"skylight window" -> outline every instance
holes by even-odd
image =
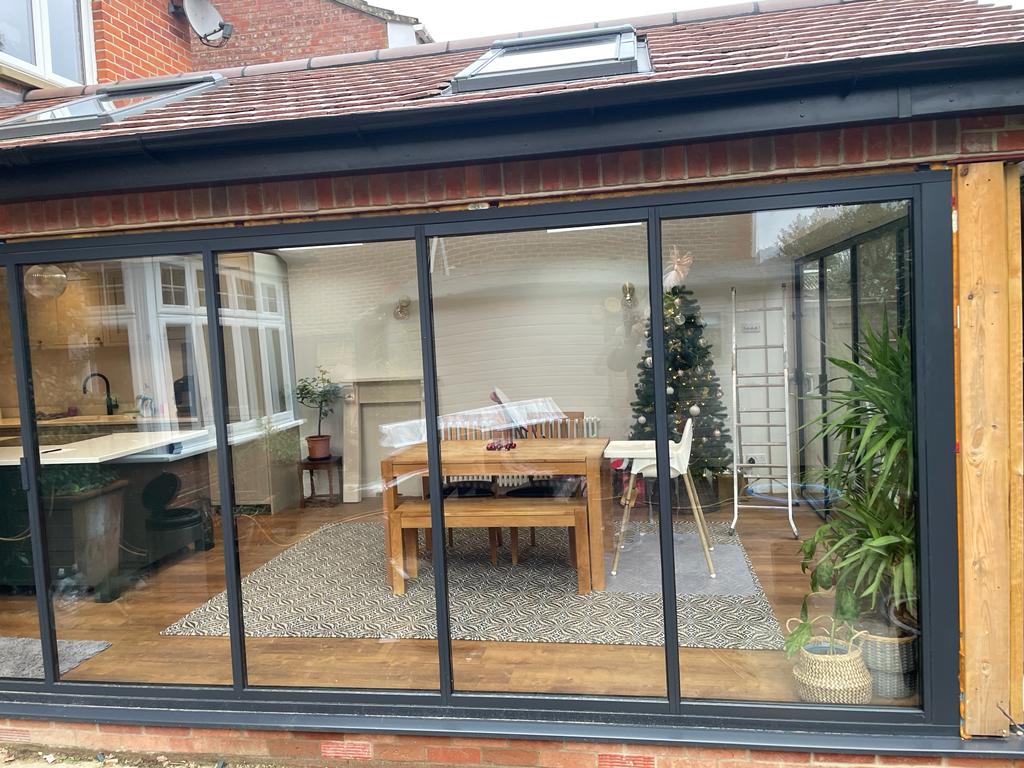
[[[652,71],[645,41],[638,39],[634,27],[622,26],[499,41],[494,42],[489,50],[452,80],[449,93],[459,93]]]
[[[48,107],[0,122],[0,139],[15,138],[93,129],[109,122],[116,122],[150,109],[176,101],[209,89],[223,81],[223,76],[216,74],[202,75],[149,80],[143,83],[120,83],[100,87],[94,94],[52,107]]]

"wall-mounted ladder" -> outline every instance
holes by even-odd
[[[732,385],[733,391],[732,430],[735,448],[733,462],[733,516],[729,531],[734,533],[738,524],[741,506],[741,490],[745,493],[755,490],[751,497],[754,503],[743,503],[743,509],[786,509],[790,528],[797,539],[799,535],[794,519],[793,476],[790,419],[790,393],[786,288],[783,283],[779,306],[769,306],[764,299],[760,307],[737,307],[737,288],[731,287],[732,311]],[[739,343],[738,334],[741,318],[759,321],[759,336],[764,343],[748,345]],[[752,353],[762,352],[763,368],[760,372],[740,370],[740,360]],[[741,393],[762,389],[764,393],[764,407],[746,405],[741,409]],[[764,449],[765,463],[743,463],[747,448]],[[768,321],[779,322],[781,330],[781,343],[772,343],[768,331]],[[773,406],[772,392],[782,390],[782,407]],[[781,369],[773,370],[772,358],[781,351]],[[756,503],[775,496],[777,490],[780,500],[775,503]],[[755,429],[761,434],[758,438],[744,439]],[[750,473],[740,489],[741,468],[744,473]],[[784,462],[777,461],[778,451],[784,451]],[[774,417],[781,414],[784,422],[778,424]],[[785,492],[785,507],[781,502]]]

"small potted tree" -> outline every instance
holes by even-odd
[[[296,398],[300,404],[316,410],[318,414],[317,433],[306,437],[309,458],[313,460],[329,459],[331,455],[330,444],[331,436],[323,434],[323,418],[333,413],[334,405],[342,395],[342,386],[331,380],[327,371],[322,367],[318,367],[316,376],[302,378],[296,384]]]

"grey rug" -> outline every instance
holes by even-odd
[[[0,678],[40,679],[44,676],[40,641],[36,638],[0,637]],[[65,673],[73,669],[85,661],[110,647],[110,643],[102,641],[85,641],[57,640],[60,672]]]
[[[448,554],[451,631],[454,639],[516,642],[663,645],[663,634],[658,541],[654,528],[645,523],[632,526],[617,577],[609,577],[606,590],[580,596],[576,591],[576,572],[568,563],[568,539],[565,529],[537,528],[537,546],[528,546],[526,532],[521,532],[519,565],[511,566],[506,543],[497,567],[490,566],[485,529],[458,529]],[[386,584],[381,523],[334,523],[320,529],[252,572],[243,581],[245,634],[256,637],[431,639],[436,636],[432,571],[429,562],[421,559],[419,577],[408,581],[406,595],[394,596]],[[674,533],[681,646],[710,648],[781,649],[782,632],[738,537],[728,535],[725,523],[711,523],[717,579],[709,579],[692,522],[679,522]],[[164,635],[223,636],[228,632],[225,594],[219,594],[166,629]]]

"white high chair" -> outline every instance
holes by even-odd
[[[693,420],[687,419],[680,441],[669,444],[669,463],[670,477],[676,478],[681,476],[691,506],[710,577],[716,579],[716,574],[710,553],[713,549],[703,512],[689,470],[689,465],[693,436]],[[621,501],[624,509],[611,571],[612,576],[616,576],[631,512],[635,504],[637,493],[636,482],[638,477],[653,480],[657,479],[657,465],[653,441],[644,441],[646,450],[636,450],[631,458],[629,482]],[[639,440],[623,444],[632,445],[641,448]]]

